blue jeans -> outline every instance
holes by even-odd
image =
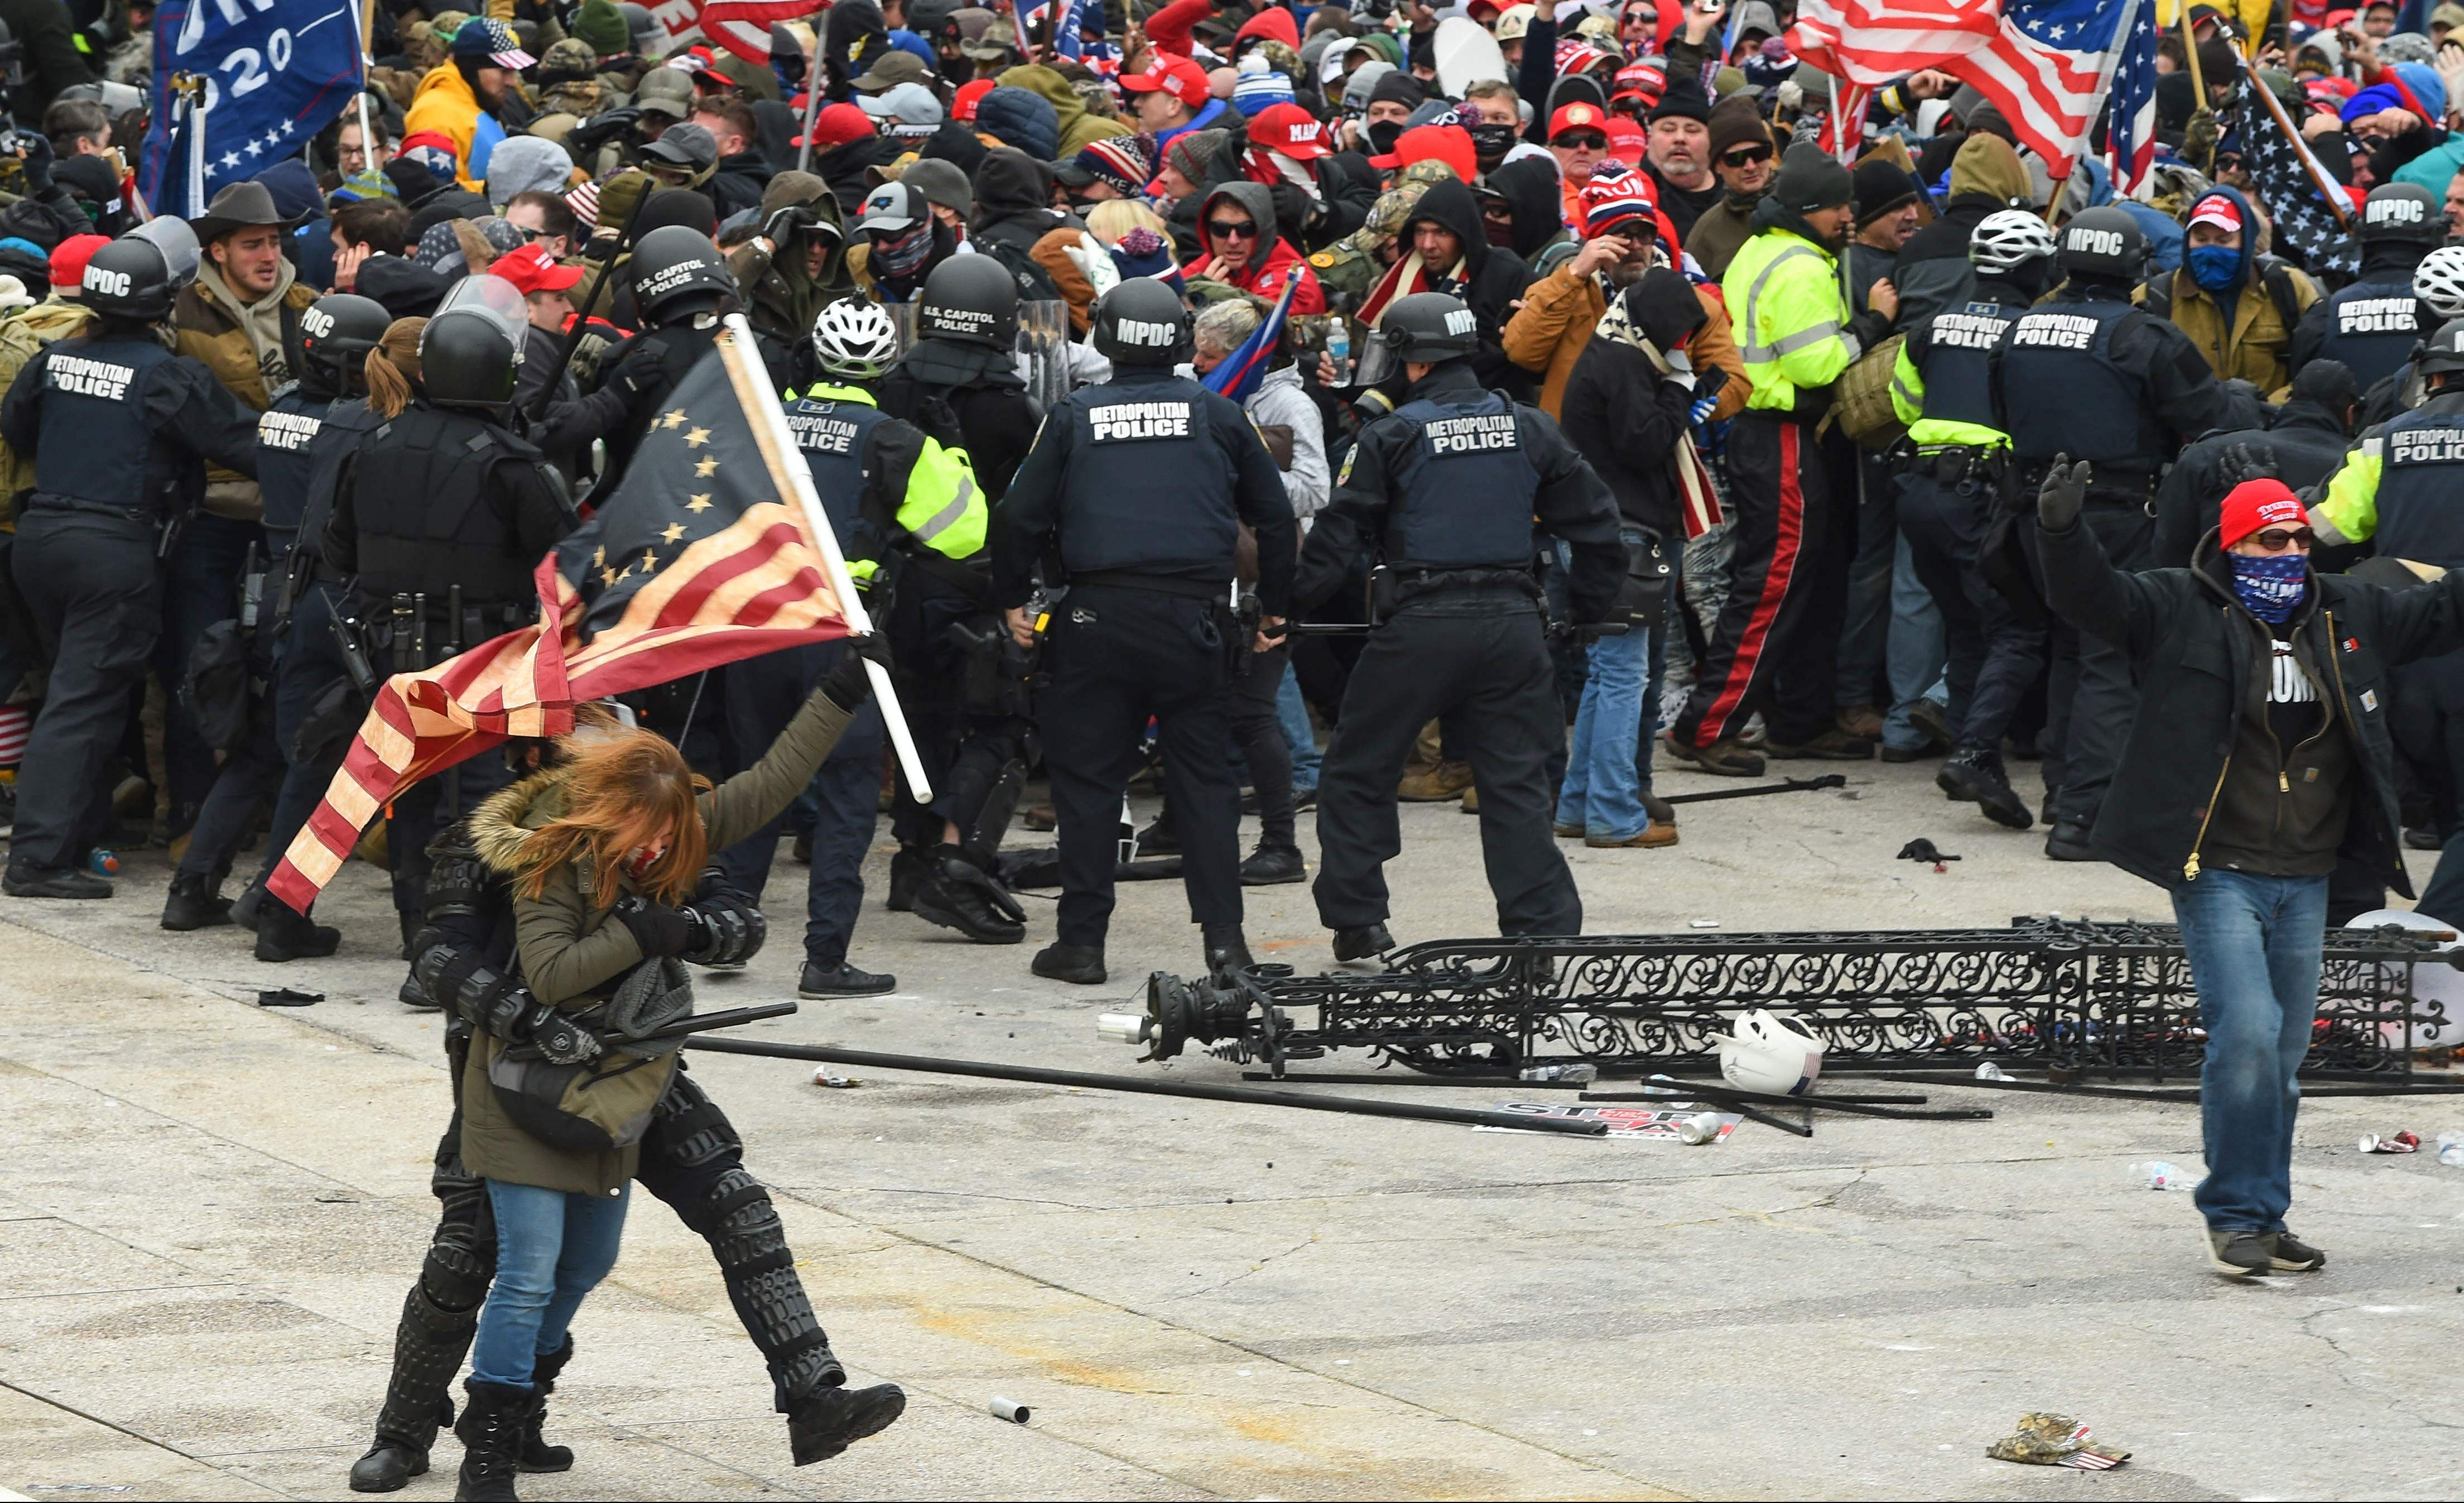
[[[1569,749],[1566,773],[1554,818],[1557,825],[1581,828],[1588,838],[1624,840],[1642,832],[1649,821],[1640,800],[1638,749],[1643,743],[1643,719],[1656,706],[1646,708],[1644,694],[1653,631],[1637,623],[1625,636],[1599,637],[1588,644],[1588,670]]]
[[[520,1387],[531,1384],[536,1356],[559,1350],[566,1340],[569,1324],[584,1296],[605,1277],[617,1260],[629,1197],[629,1183],[610,1196],[583,1195],[489,1179],[485,1181],[498,1233],[497,1271],[479,1316],[472,1355],[473,1381]]]
[[[1924,748],[1928,737],[1913,720],[1910,713],[1922,697],[1947,706],[1948,696],[1946,674],[1947,639],[1942,613],[1917,573],[1910,545],[1903,536],[1894,533],[1896,551],[1890,592],[1891,614],[1884,666],[1894,704],[1884,718],[1883,743],[1901,751]]]
[[[1317,745],[1304,697],[1294,675],[1287,672],[1278,686],[1276,705],[1278,719],[1290,750],[1293,790],[1295,794],[1315,791],[1323,754]]]
[[[2212,870],[2170,890],[2208,1038],[2201,1083],[2202,1125],[2208,1174],[2195,1192],[2195,1202],[2212,1230],[2281,1231],[2291,1198],[2290,1161],[2299,1098],[2296,1073],[2310,1046],[2318,994],[2328,887],[2328,877],[2273,877]]]

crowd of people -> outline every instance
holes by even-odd
[[[118,849],[168,844],[167,930],[249,929],[261,961],[333,954],[341,938],[265,885],[328,787],[375,687],[535,618],[534,565],[635,475],[685,475],[675,396],[740,313],[880,626],[866,641],[769,653],[626,697],[570,739],[473,760],[389,801],[361,851],[390,869],[412,1006],[452,1013],[466,1106],[437,1161],[448,1221],[409,1303],[385,1418],[352,1485],[380,1492],[425,1469],[447,1384],[477,1332],[464,1496],[511,1496],[512,1470],[565,1465],[538,1430],[573,1307],[612,1259],[626,1184],[638,1176],[713,1241],[806,1461],[892,1421],[895,1389],[847,1396],[766,1205],[716,1108],[670,1068],[643,1069],[573,1130],[553,1072],[609,1069],[581,1015],[671,1016],[685,961],[741,965],[780,841],[809,864],[802,997],[873,995],[897,984],[850,960],[878,815],[892,821],[887,908],[996,946],[1024,939],[1019,887],[1063,889],[1040,976],[1101,983],[1115,875],[1177,855],[1210,968],[1246,966],[1241,889],[1309,880],[1297,816],[1317,809],[1317,905],[1339,961],[1384,954],[1399,800],[1475,812],[1504,933],[1575,933],[1583,917],[1559,843],[1645,851],[1680,839],[1656,772],[1750,778],[1784,761],[1932,763],[1940,790],[2065,861],[2108,860],[2171,890],[2210,1018],[2211,1256],[2227,1272],[2318,1266],[2283,1225],[2294,1092],[2324,928],[2410,890],[2400,856],[2458,830],[2456,608],[2436,571],[2464,562],[2447,501],[2464,446],[2463,6],[2403,32],[2387,1],[2264,28],[2195,4],[2161,43],[2155,164],[2118,194],[2098,130],[2058,174],[1985,91],[1931,70],[1854,99],[1792,54],[1790,3],[1203,0],[981,8],[942,0],[844,0],[753,45],[680,38],[639,4],[513,2],[481,14],[379,6],[368,82],[304,148],[175,215],[148,212],[121,155],[145,130],[146,33],[44,2],[67,36],[15,85],[0,235],[0,439],[14,498],[0,754],[15,763],[10,896],[106,899]],[[886,666],[932,784],[920,800],[887,751],[866,665]],[[1038,776],[1048,780],[1056,854],[1002,849]],[[2443,863],[2421,907],[2464,921],[2464,857]],[[1123,794],[1153,764],[1166,803],[1139,830]]]

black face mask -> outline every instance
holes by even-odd
[[[1392,155],[1397,139],[1402,132],[1404,126],[1398,122],[1385,121],[1368,124],[1363,132],[1370,144],[1373,155],[1383,156]]]
[[[1513,146],[1517,133],[1513,126],[1500,124],[1482,124],[1468,127],[1478,160],[1485,164],[1499,162]]]

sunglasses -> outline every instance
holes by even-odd
[[[1605,134],[1585,132],[1563,135],[1553,140],[1552,144],[1577,150],[1587,149],[1594,150],[1604,150],[1608,143]]]
[[[512,229],[518,234],[525,245],[536,244],[547,235],[547,232],[541,229],[513,226]]]
[[[1770,145],[1749,145],[1734,148],[1723,155],[1720,161],[1732,167],[1740,167],[1771,160],[1775,153]]]
[[[1208,221],[1206,228],[1210,234],[1218,238],[1254,238],[1258,233],[1256,225],[1251,222],[1221,222]]]
[[[2307,526],[2291,530],[2277,528],[2267,529],[2252,535],[2252,540],[2268,552],[2282,552],[2288,545],[2297,543],[2305,551],[2316,545],[2316,536],[2313,529]]]

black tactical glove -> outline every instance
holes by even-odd
[[[2225,446],[2218,466],[2218,477],[2227,487],[2235,487],[2254,478],[2279,478],[2275,456],[2272,452],[2244,440]]]
[[[866,666],[867,662],[878,662],[886,671],[891,664],[886,640],[878,631],[862,635],[850,636],[845,640],[849,649],[820,685],[820,690],[843,710],[852,711],[859,708],[870,698],[872,691]]]
[[[605,1050],[599,1037],[557,1009],[541,1007],[532,1013],[530,1023],[530,1043],[551,1063],[561,1065],[586,1065],[598,1059]]]
[[[776,247],[785,247],[796,233],[820,226],[823,222],[810,207],[801,204],[790,204],[770,214],[764,222],[759,235]]]
[[[694,898],[684,910],[698,929],[696,942],[684,954],[687,961],[707,965],[730,965],[743,962],[759,952],[766,939],[766,918],[757,905],[726,884],[722,873],[715,868],[705,873]]]
[[[2037,498],[2037,514],[2040,526],[2047,532],[2059,533],[2068,531],[2078,523],[2092,476],[2089,461],[2071,462],[2066,454],[2057,455],[2040,487]]]
[[[594,150],[634,125],[642,117],[642,110],[627,105],[605,111],[579,123],[567,132],[567,141],[578,152]]]
[[[51,173],[55,159],[54,149],[49,140],[38,132],[26,131],[18,133],[26,145],[20,162],[27,197],[40,197],[48,193],[53,185]]]
[[[619,899],[612,916],[629,931],[646,959],[682,956],[696,939],[696,925],[684,911],[652,902],[635,895]]]

